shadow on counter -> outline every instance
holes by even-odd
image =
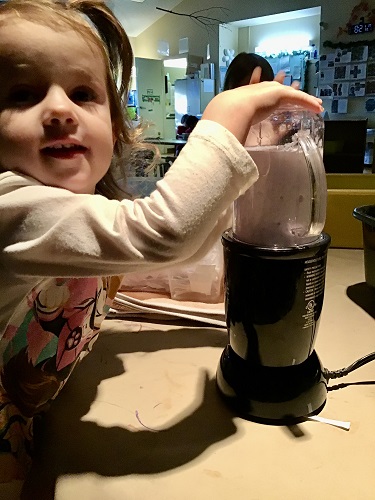
[[[201,382],[197,388],[195,401],[179,416],[181,420],[162,430],[143,428],[133,432],[125,427],[115,426],[106,427],[95,422],[84,419],[97,395],[99,386],[102,381],[122,375],[127,371],[118,354],[137,352],[154,352],[159,350],[204,347],[225,347],[228,335],[222,330],[207,327],[199,329],[199,335],[191,329],[182,327],[176,330],[162,332],[151,329],[143,331],[138,334],[123,332],[109,326],[98,339],[90,355],[84,358],[48,411],[35,425],[35,460],[32,473],[24,489],[23,499],[40,499],[47,500],[55,498],[56,482],[60,476],[92,473],[107,477],[124,476],[134,474],[153,474],[175,469],[195,459],[211,446],[235,434],[237,429],[233,421],[235,415],[223,403],[216,388],[216,381],[202,368]]]
[[[362,282],[349,286],[347,289],[347,296],[373,318],[375,319],[375,289],[367,284],[366,282]]]

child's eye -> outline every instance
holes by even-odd
[[[71,99],[75,102],[80,103],[84,103],[88,102],[95,101],[97,97],[96,93],[92,90],[87,88],[81,88],[73,91],[71,95]]]
[[[9,99],[12,104],[19,106],[29,105],[32,104],[38,100],[38,96],[37,92],[32,89],[25,87],[21,87],[19,88],[15,88],[10,91],[9,95]]]

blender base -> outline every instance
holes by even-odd
[[[327,383],[322,373],[322,365],[315,351],[302,363],[298,365],[279,367],[251,366],[234,352],[229,344],[223,352],[218,366],[216,380],[219,391],[226,403],[242,418],[261,423],[275,425],[291,425],[304,421],[306,417],[318,414],[323,408],[326,402],[327,392]]]

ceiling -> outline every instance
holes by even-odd
[[[171,10],[182,2],[179,0],[107,0],[107,4],[113,11],[119,19],[129,37],[136,37],[164,15],[167,13],[157,10],[156,7]],[[228,24],[238,27],[250,26],[304,17],[313,15],[320,14],[320,7],[316,7],[279,14],[232,22]]]
[[[140,0],[107,0],[107,4],[113,11],[119,19],[129,37],[135,37],[140,34],[165,14],[165,12],[157,10],[156,7],[171,10],[183,0],[144,0],[143,2]]]
[[[320,15],[321,11],[321,7],[315,7],[311,8],[303,9],[283,13],[259,17],[251,19],[246,19],[238,21],[230,22],[229,24],[239,28],[243,27],[260,25],[278,22],[296,19],[316,15]]]

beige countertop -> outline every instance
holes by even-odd
[[[54,496],[58,500],[191,500],[223,499],[256,500],[375,499],[375,362],[370,363],[341,379],[330,381],[327,402],[320,416],[351,422],[349,431],[327,424],[307,421],[292,428],[262,425],[238,418],[225,407],[215,388],[216,368],[227,338],[225,330],[218,328],[123,321],[105,320],[103,333],[91,353],[77,369],[48,414],[46,434],[40,466],[35,470],[35,483],[40,486],[57,477]],[[325,298],[316,347],[324,366],[331,370],[346,367],[359,358],[375,350],[375,293],[364,284],[363,250],[330,249],[328,259]],[[30,498],[44,498],[37,488]]]

